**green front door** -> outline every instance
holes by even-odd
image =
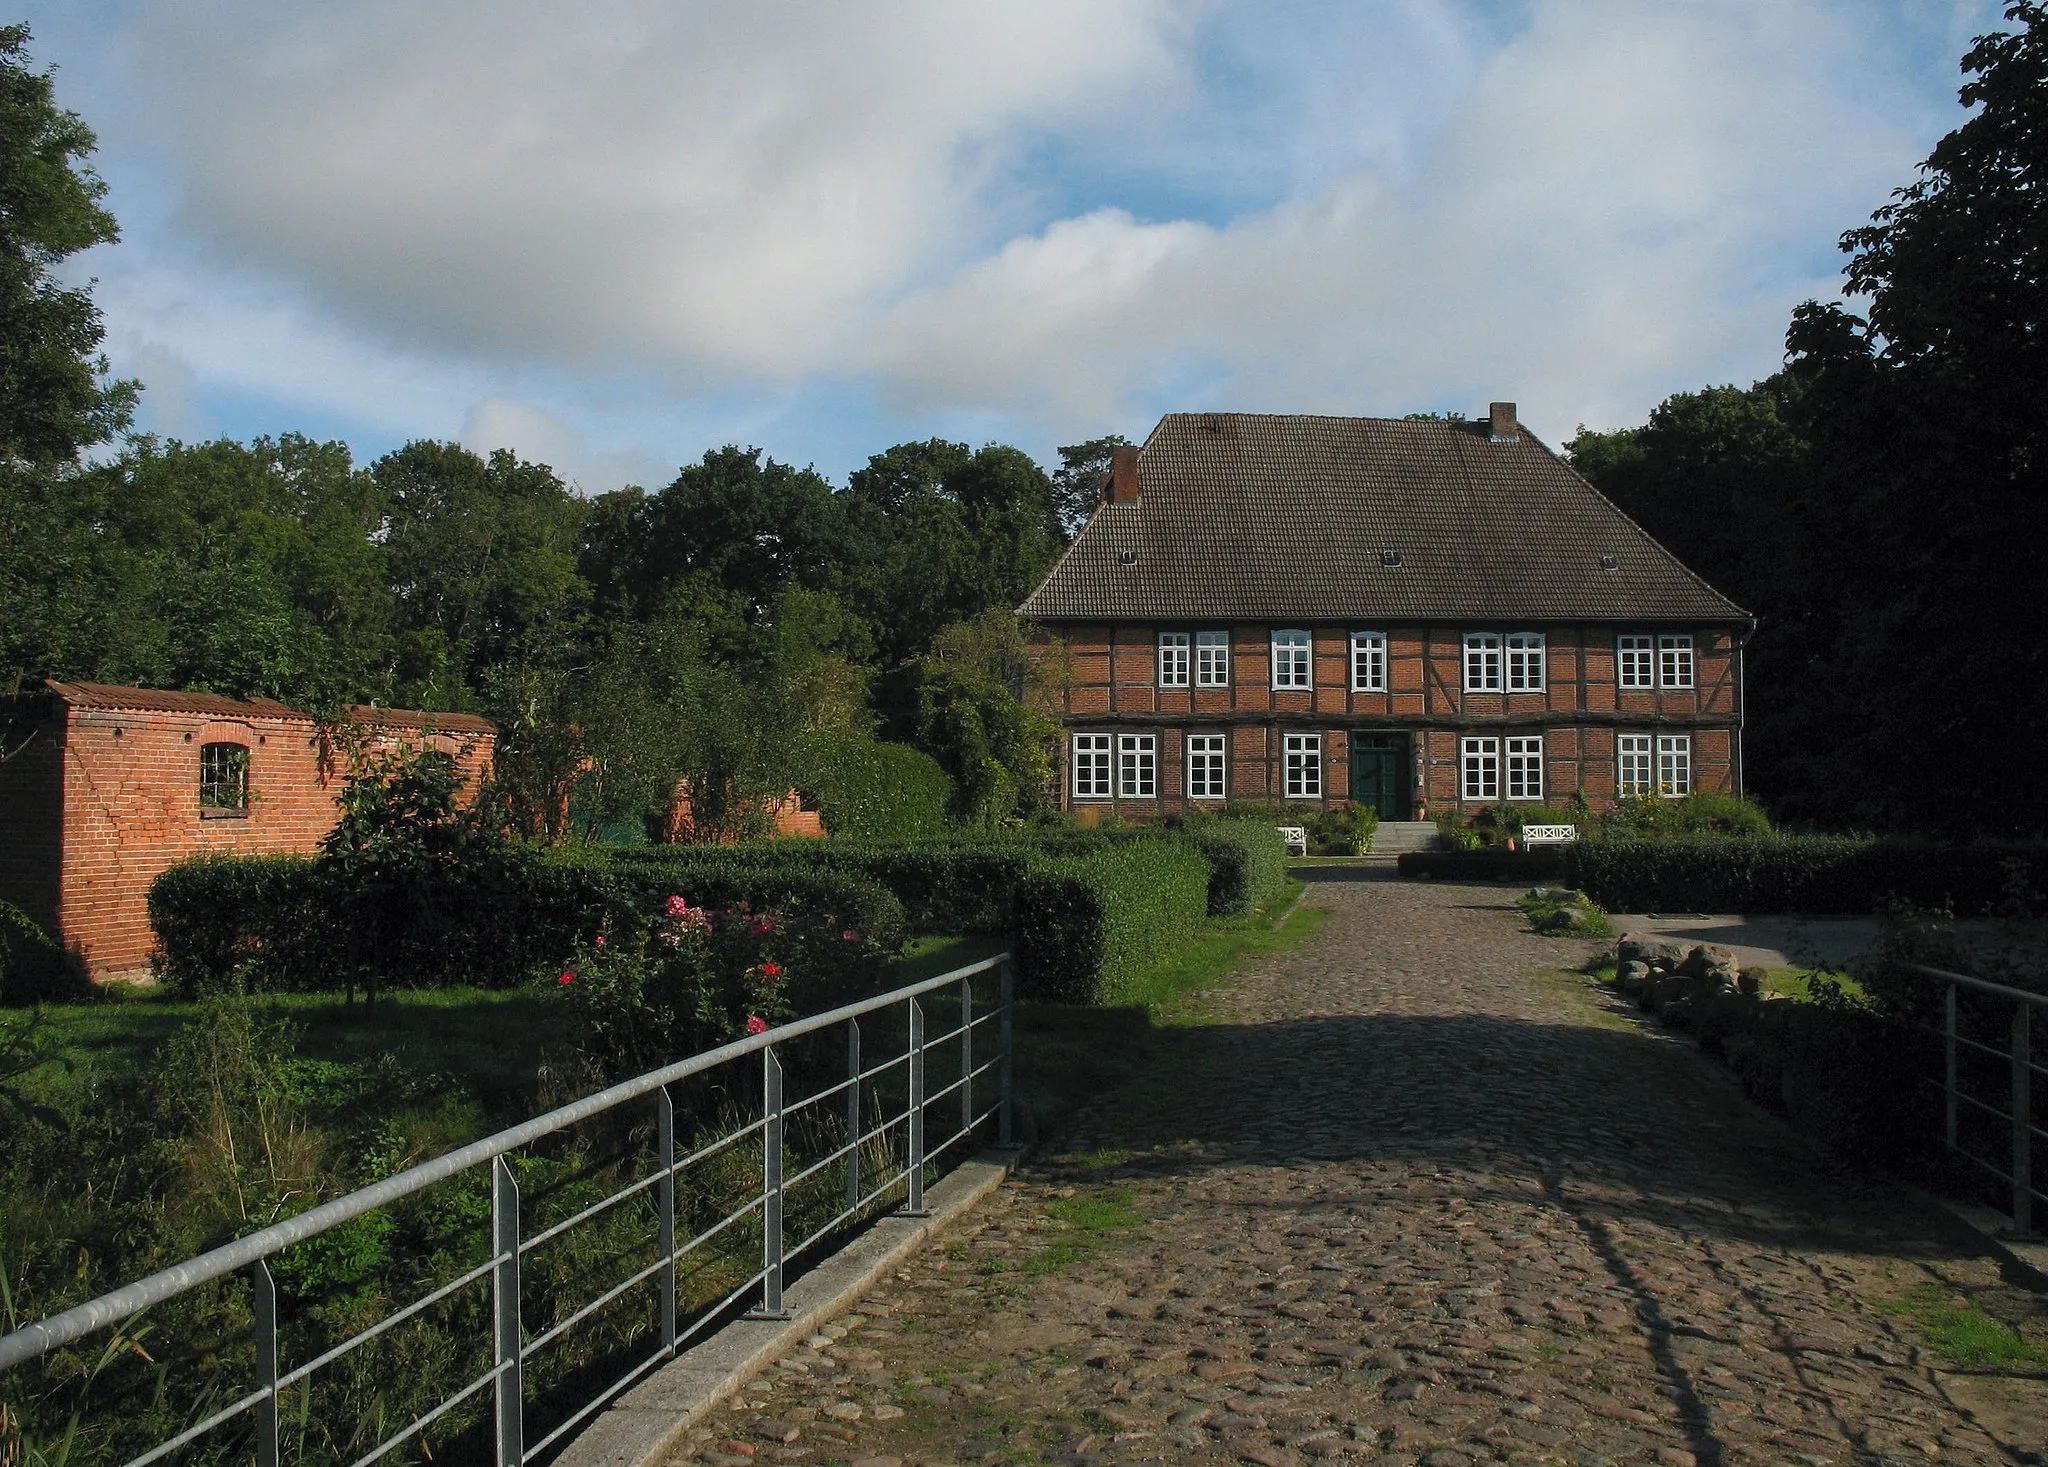
[[[1354,802],[1374,808],[1382,821],[1405,821],[1410,819],[1413,776],[1409,737],[1406,733],[1353,733],[1350,738],[1350,796]]]

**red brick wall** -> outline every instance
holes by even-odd
[[[312,719],[295,716],[224,717],[190,713],[74,707],[69,710],[62,760],[63,822],[59,925],[64,940],[95,978],[134,975],[146,969],[153,942],[145,908],[148,888],[158,874],[179,861],[209,852],[244,854],[310,853],[335,823],[342,774]],[[199,796],[200,750],[208,742],[236,742],[248,747],[250,804],[240,815],[201,811]],[[463,740],[432,734],[426,742],[461,756],[472,783],[491,755],[491,739]]]
[[[1739,648],[1726,628],[1694,628],[1694,687],[1623,692],[1617,685],[1616,635],[1623,631],[1655,632],[1672,628],[1528,624],[1509,627],[1374,627],[1387,635],[1387,689],[1368,693],[1349,690],[1349,628],[1312,628],[1313,689],[1270,688],[1270,639],[1274,624],[1233,625],[1230,687],[1218,689],[1156,687],[1156,631],[1153,626],[1073,626],[1049,628],[1068,645],[1067,683],[1060,695],[1066,723],[1078,730],[1146,729],[1159,734],[1159,800],[1101,802],[1136,816],[1184,804],[1184,732],[1226,728],[1230,735],[1230,793],[1236,799],[1280,798],[1281,735],[1290,729],[1324,735],[1326,803],[1349,796],[1348,733],[1354,729],[1408,731],[1421,758],[1422,794],[1431,814],[1461,808],[1458,738],[1465,733],[1543,734],[1547,801],[1556,803],[1582,791],[1596,807],[1612,803],[1616,789],[1615,738],[1618,730],[1691,734],[1695,790],[1728,792],[1738,788]],[[1546,689],[1539,693],[1466,694],[1463,689],[1463,632],[1480,629],[1545,633]],[[1070,749],[1061,749],[1063,798],[1071,802]]]

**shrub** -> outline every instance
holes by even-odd
[[[1605,914],[1598,905],[1587,900],[1583,893],[1569,888],[1548,887],[1535,889],[1517,901],[1535,933],[1549,936],[1610,937],[1614,932]]]
[[[621,934],[601,933],[554,983],[578,1018],[579,1046],[605,1077],[614,1080],[635,1075],[808,1012],[822,1011],[881,990],[887,978],[888,952],[842,914],[817,906],[813,901],[792,900],[761,909],[745,902],[722,906],[693,905],[679,893],[666,897],[649,925]]]
[[[727,848],[638,848],[613,852],[611,860],[621,871],[683,870],[835,874],[881,886],[899,902],[908,932],[916,934],[1001,934],[1008,930],[1011,892],[1032,858],[1032,850],[1021,843],[928,842],[909,844],[870,844],[832,840],[774,842]]]
[[[508,851],[436,868],[412,887],[402,920],[384,927],[385,944],[373,959],[384,987],[517,986],[538,972],[559,971],[600,931],[625,934],[652,923],[667,897],[682,889],[694,902],[717,905],[790,903],[843,918],[884,961],[901,948],[902,907],[877,884],[834,872],[710,868],[682,863],[623,870],[576,853],[548,856],[520,847]],[[175,993],[342,990],[362,980],[364,957],[340,931],[355,903],[350,873],[326,862],[287,857],[206,857],[171,868],[153,884],[148,904],[158,939],[157,972]]]
[[[1697,911],[1843,913],[1874,912],[1896,901],[1973,915],[1994,911],[2016,878],[2039,888],[2048,876],[2048,846],[1983,842],[1967,846],[1835,836],[1782,836],[1766,838],[1687,837],[1591,841],[1569,848],[1567,878],[1610,911],[1692,910]]]
[[[1170,840],[1118,842],[1094,853],[1037,862],[1020,883],[1014,898],[1013,950],[1020,993],[1030,998],[1067,1003],[1110,1004],[1125,1000],[1143,970],[1199,934],[1208,905],[1209,867],[1187,844]]]
[[[1336,855],[1361,855],[1370,850],[1379,822],[1377,810],[1355,802],[1323,809],[1308,824],[1309,839],[1322,853]]]
[[[1476,845],[1469,849],[1401,853],[1397,861],[1398,872],[1405,877],[1427,877],[1450,880],[1485,881],[1506,880],[1527,883],[1571,880],[1566,847],[1543,847],[1533,850],[1510,851],[1503,846],[1481,847]]]
[[[1760,807],[1741,797],[1717,792],[1697,792],[1676,800],[1652,796],[1624,797],[1594,822],[1592,832],[1597,835],[1652,837],[1717,835],[1745,837],[1765,837],[1774,833],[1768,818]]]
[[[1189,829],[1187,838],[1209,865],[1207,909],[1211,917],[1241,917],[1267,906],[1281,894],[1287,883],[1286,848],[1273,825],[1241,820],[1222,820]]]
[[[824,824],[832,836],[857,840],[902,840],[934,835],[946,829],[954,794],[952,781],[936,760],[912,747],[838,733],[815,733],[804,737],[800,753],[805,782],[817,795]]]
[[[0,900],[0,1004],[19,1004],[56,1000],[75,1000],[91,996],[95,991],[74,960],[25,913],[11,904]]]

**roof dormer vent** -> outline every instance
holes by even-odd
[[[1619,559],[1615,554],[1604,554],[1599,557],[1599,565],[1602,570],[1610,571],[1618,569]]]
[[[1495,443],[1513,442],[1518,435],[1516,403],[1496,401],[1490,404],[1490,440]]]
[[[1385,549],[1380,552],[1380,562],[1383,567],[1392,568],[1399,568],[1403,563],[1404,558],[1402,551],[1395,549]]]
[[[1123,566],[1133,566],[1138,562],[1139,554],[1136,549],[1127,548],[1117,551],[1117,562]]]

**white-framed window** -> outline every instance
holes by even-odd
[[[1505,639],[1506,685],[1509,691],[1544,691],[1546,686],[1546,635],[1541,633],[1509,633]]]
[[[1690,734],[1657,735],[1657,788],[1660,795],[1670,798],[1684,797],[1692,792],[1692,742]]]
[[[1540,801],[1544,795],[1544,739],[1540,736],[1507,737],[1505,757],[1506,799]]]
[[[1151,798],[1157,794],[1157,735],[1150,733],[1137,734],[1121,734],[1117,736],[1117,775],[1118,795],[1123,798]]]
[[[1285,799],[1321,799],[1323,790],[1322,751],[1324,738],[1318,733],[1284,735],[1283,751],[1283,789]]]
[[[1617,763],[1616,792],[1619,797],[1638,797],[1649,795],[1654,790],[1653,737],[1647,734],[1622,734],[1617,737]]]
[[[1386,690],[1387,660],[1386,635],[1378,632],[1352,632],[1350,640],[1351,675],[1351,690],[1357,692],[1377,692]]]
[[[1230,654],[1229,633],[1225,631],[1200,631],[1195,634],[1195,679],[1197,687],[1219,688],[1230,686]]]
[[[1187,793],[1190,798],[1220,800],[1226,798],[1226,736],[1222,734],[1189,734],[1187,738]]]
[[[1190,635],[1186,632],[1160,632],[1157,639],[1157,678],[1159,687],[1188,687],[1190,680]]]
[[[1077,800],[1107,799],[1111,797],[1111,738],[1109,734],[1077,733],[1072,736],[1073,795]]]
[[[1627,634],[1617,637],[1618,687],[1627,690],[1647,690],[1653,688],[1655,672],[1653,637],[1646,635]]]
[[[1461,766],[1463,799],[1492,802],[1500,797],[1500,739],[1496,737],[1466,737],[1461,739]]]
[[[1464,635],[1464,692],[1496,692],[1502,689],[1502,639],[1499,633],[1477,632]]]
[[[1309,689],[1312,685],[1312,662],[1310,633],[1300,630],[1278,630],[1272,633],[1272,686],[1277,689]]]
[[[1660,686],[1667,688],[1690,688],[1694,686],[1694,640],[1690,633],[1658,636],[1658,674]]]

